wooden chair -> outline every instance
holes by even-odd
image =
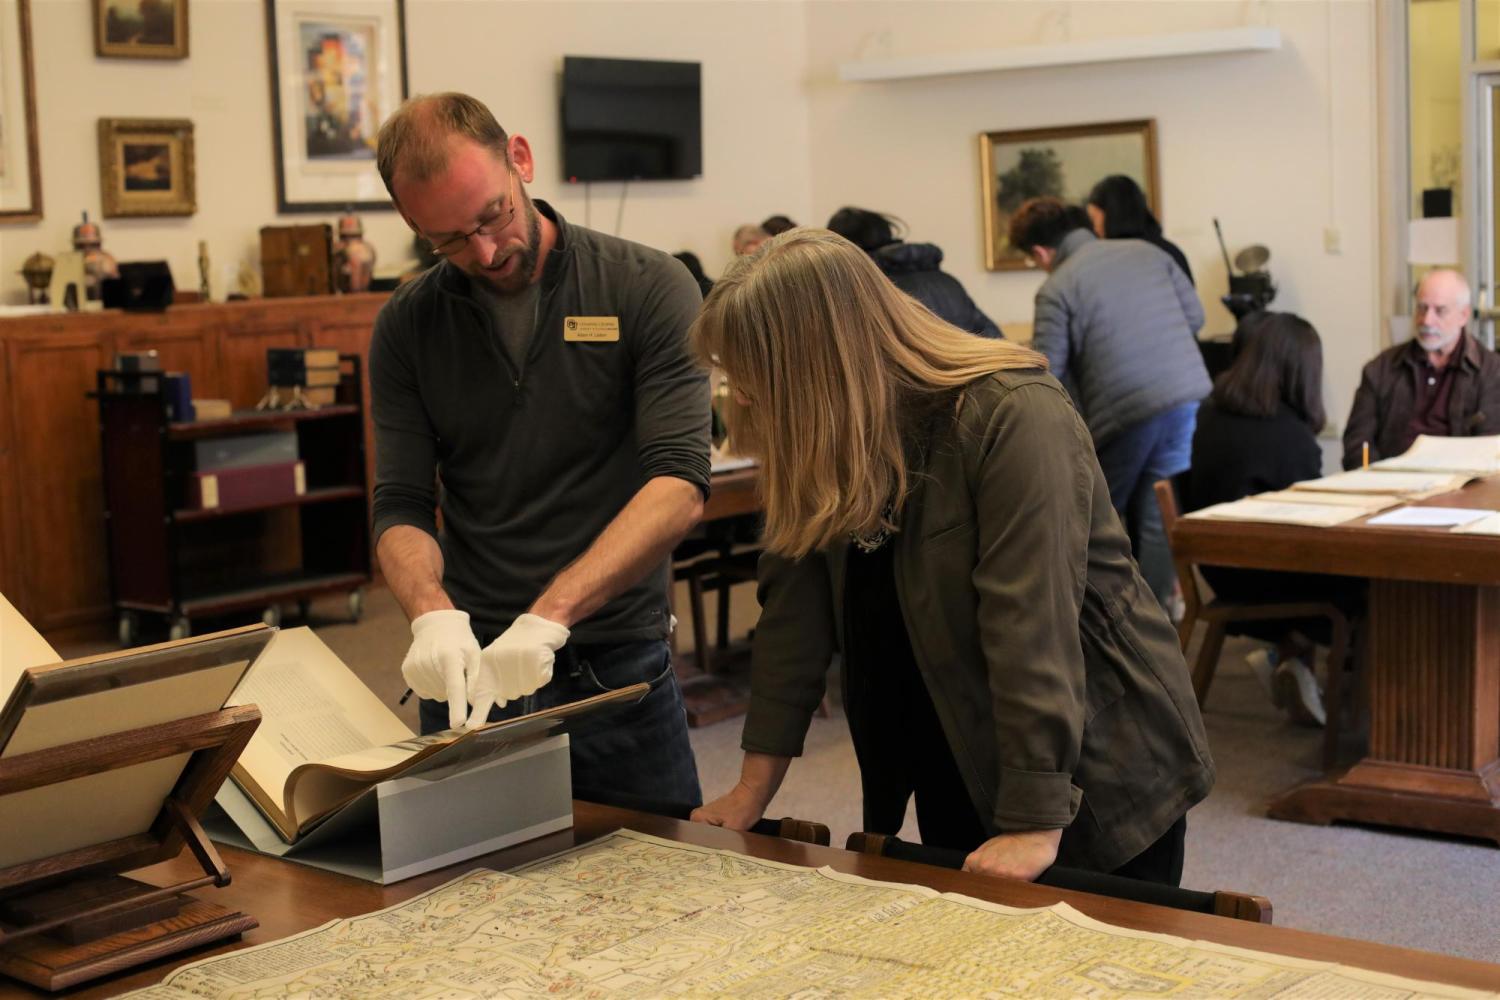
[[[1038,884],[1184,910],[1267,924],[1272,922],[1272,903],[1264,896],[1228,891],[1208,892],[1184,889],[1143,880],[1054,865],[1033,880]],[[892,836],[861,832],[851,834],[846,843],[846,850],[960,870],[967,854],[963,851],[909,843]]]
[[[681,547],[674,556],[673,580],[688,582],[689,606],[694,643],[694,657],[698,666],[706,673],[713,673],[716,659],[727,651],[730,644],[730,589],[734,584],[755,581],[760,549],[752,548],[736,551],[732,542],[693,552],[691,548]],[[715,591],[718,597],[716,641],[711,647],[709,642],[704,597],[706,591]]]
[[[1324,602],[1268,602],[1242,603],[1204,599],[1196,564],[1177,555],[1176,547],[1172,546],[1174,564],[1182,589],[1185,613],[1177,628],[1181,649],[1186,654],[1196,625],[1201,619],[1208,627],[1192,667],[1192,684],[1200,707],[1204,705],[1230,626],[1238,623],[1287,619],[1323,618],[1329,622],[1331,639],[1327,661],[1327,679],[1324,699],[1326,715],[1323,755],[1324,768],[1331,768],[1336,761],[1341,718],[1343,672],[1349,645],[1350,627],[1347,616],[1333,604]],[[1175,486],[1171,480],[1159,480],[1154,485],[1164,532],[1170,543],[1179,514]]]

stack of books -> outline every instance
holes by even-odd
[[[231,510],[280,503],[306,494],[305,466],[299,459],[297,437],[294,430],[194,440],[194,469],[187,484],[186,506],[190,509]]]
[[[269,386],[280,389],[292,389],[309,406],[314,407],[333,404],[336,400],[337,388],[340,381],[339,355],[337,349],[321,348],[294,349],[282,348],[269,348],[268,353]]]

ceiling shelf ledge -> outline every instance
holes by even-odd
[[[1196,32],[1124,37],[1057,44],[1019,46],[996,49],[842,63],[839,67],[839,78],[846,82],[867,82],[1115,62],[1278,50],[1282,42],[1280,29],[1254,26]]]

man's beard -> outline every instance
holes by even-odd
[[[511,251],[508,256],[497,253],[488,267],[480,266],[475,268],[475,274],[487,282],[494,291],[503,296],[512,296],[520,293],[528,287],[535,272],[540,248],[540,223],[539,216],[530,198],[523,193],[526,224],[526,235],[523,246],[519,249]],[[497,276],[489,267],[504,265],[511,256],[518,258],[515,268],[503,276]]]
[[[1428,326],[1419,326],[1417,330],[1418,340],[1426,351],[1441,351],[1458,339],[1455,335],[1450,339],[1446,331],[1439,328]]]

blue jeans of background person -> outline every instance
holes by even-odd
[[[1192,402],[1174,407],[1129,427],[1097,450],[1098,459],[1109,489],[1112,502],[1126,528],[1141,575],[1164,608],[1173,590],[1175,572],[1154,492],[1154,483],[1190,468],[1191,448],[1199,402]]]
[[[536,692],[489,713],[492,722],[587,698],[638,683],[650,683],[650,693],[637,704],[606,708],[565,722],[569,738],[574,798],[632,807],[648,801],[682,815],[702,802],[695,759],[688,735],[685,711],[665,640],[606,644],[569,644],[557,653],[552,680]],[[423,734],[449,728],[447,702],[422,699],[418,710]],[[496,636],[478,634],[481,648]]]

